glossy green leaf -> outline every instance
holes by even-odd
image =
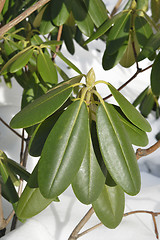
[[[79,169],[84,156],[85,150],[87,143],[88,129],[89,131],[88,120],[88,114],[87,109],[85,104],[78,100],[78,101],[72,103],[67,109],[60,117],[51,131],[45,143],[41,156],[39,164],[39,174],[38,178],[40,190],[44,197],[49,198],[57,197],[59,195],[71,184],[75,176]]]
[[[134,151],[131,144],[130,139],[115,110],[113,106],[107,103],[99,105],[97,112],[97,133],[99,141],[101,151],[104,162],[109,172],[116,183],[121,186],[123,190],[127,193],[131,195],[135,195],[139,192],[140,188],[140,174],[137,162]]]
[[[90,16],[92,20],[96,26],[97,27],[99,27],[102,23],[108,19],[107,10],[105,5],[102,0],[91,0],[93,1],[87,0],[83,0],[83,2],[84,2]]]
[[[95,155],[94,150],[92,144],[91,137],[88,136],[88,143],[86,148],[85,153],[81,166],[72,183],[72,187],[74,192],[76,196],[79,200],[80,201],[85,204],[89,204],[96,200],[101,192],[105,183],[105,178],[101,170]]]
[[[52,90],[51,90],[37,99],[27,106],[14,117],[11,121],[10,125],[14,128],[23,128],[31,126],[36,124],[42,121],[48,117],[52,114],[64,104],[64,103],[69,97],[72,91],[72,85],[75,83],[79,82],[84,75],[82,74],[56,85]]]
[[[51,130],[62,113],[63,111],[61,110],[56,112],[52,115],[46,119],[41,123],[38,126],[34,132],[31,138],[29,145],[29,151],[30,155],[35,157],[40,156],[45,142]]]
[[[37,64],[38,72],[39,72],[41,76],[45,83],[46,82],[48,84],[56,84],[58,80],[57,72],[55,67],[54,64],[49,56],[45,54],[41,51],[38,56],[37,59]]]
[[[9,200],[12,204],[15,204],[18,200],[19,198],[16,190],[14,186],[10,176],[8,172],[7,168],[5,164],[5,162],[7,158],[7,156],[3,153],[4,152],[0,150],[0,174],[2,177],[2,178],[5,188],[6,189]]]
[[[143,147],[147,145],[148,143],[148,138],[146,132],[143,131],[131,123],[126,117],[118,106],[114,106],[117,111],[117,113],[120,119],[124,125],[125,128],[131,141],[131,143],[137,146],[141,146]]]
[[[151,72],[151,88],[154,95],[159,96],[160,94],[160,53],[159,53],[156,58],[153,64]]]
[[[140,9],[146,12],[148,9],[148,0],[138,0],[137,3],[137,9]]]
[[[159,42],[160,36],[160,31],[158,31],[158,32],[154,34],[154,35],[150,37],[143,49],[140,53],[138,57],[139,62],[140,61],[143,60],[143,59],[151,56],[160,46],[160,40]]]
[[[33,171],[29,179],[28,183],[25,188],[18,202],[18,204],[16,210],[16,214],[19,219],[25,219],[30,218],[36,215],[46,208],[52,201],[58,201],[58,199],[48,199],[44,198],[40,192],[39,188],[38,187],[37,180],[38,164]]]
[[[67,20],[69,16],[71,8],[71,0],[60,0],[56,1],[51,1],[50,6],[49,4],[50,10],[50,12],[51,18],[54,24],[58,26],[63,25]]]
[[[155,102],[154,96],[152,92],[150,91],[152,90],[148,91],[148,92],[141,103],[139,108],[141,113],[144,117],[147,117],[152,110],[154,106]]]
[[[19,47],[17,43],[15,41],[15,43],[6,39],[4,42],[4,48],[5,52],[8,56],[19,49]]]
[[[103,190],[98,198],[92,205],[95,212],[100,221],[107,227],[112,229],[117,227],[120,223],[123,217],[125,202],[124,192],[122,190],[119,186],[111,187],[105,185],[103,189]]]
[[[34,45],[38,46],[39,45],[43,43],[43,41],[41,37],[37,34],[34,34],[32,38],[31,39],[31,44]]]
[[[75,21],[77,24],[82,33],[87,36],[90,37],[93,32],[94,26],[94,25],[88,13],[88,11],[85,6],[83,2],[79,0],[75,0],[77,1],[72,1],[72,12],[75,19]]]
[[[73,55],[75,53],[75,49],[73,40],[73,36],[72,29],[71,27],[64,24],[63,27],[62,37],[63,37],[66,47],[69,52],[69,53]]]
[[[23,50],[19,52],[6,63],[1,70],[1,72],[0,72],[2,75],[5,74],[11,70],[11,69],[14,70],[14,68],[20,69],[21,68],[24,66],[25,66],[26,62],[30,61],[29,60],[29,56],[30,58],[33,53],[33,49],[32,51],[31,47],[27,47],[29,48],[26,48]],[[23,55],[24,57],[26,53],[26,57],[24,61],[23,59]],[[22,63],[19,62],[19,59],[21,59]]]
[[[96,32],[93,33],[89,39],[85,41],[85,44],[87,44],[92,41],[100,37],[101,36],[110,29],[115,22],[125,13],[123,12],[130,12],[127,10],[122,12],[121,12],[114,16],[110,19],[108,19],[98,28]]]
[[[121,109],[128,119],[135,125],[144,131],[149,132],[151,131],[151,127],[147,120],[145,119],[144,118],[136,109],[120,92],[109,83],[108,82],[108,86],[111,92],[115,99],[118,103]]]
[[[148,88],[150,87],[148,87],[142,91],[134,101],[133,104],[134,107],[136,107],[141,103],[148,91]]]
[[[53,22],[49,21],[42,20],[40,26],[40,33],[43,35],[45,35],[51,32],[53,32],[51,31],[55,29],[55,26],[51,23]]]
[[[119,63],[120,60],[124,54],[126,50],[127,46],[127,44],[125,44],[121,46],[117,52],[116,52],[112,55],[111,56],[108,52],[109,49],[107,44],[106,49],[104,53],[102,61],[102,65],[104,69],[105,70],[109,70]]]
[[[61,58],[68,66],[77,72],[77,73],[82,74],[82,72],[69,60],[67,60],[69,59],[65,57],[61,52],[57,52],[57,56]]]
[[[123,45],[124,42],[128,40],[129,37],[130,23],[131,20],[130,19],[131,12],[130,11],[128,12],[123,13],[123,15],[115,21],[114,25],[109,33],[107,40],[108,44],[108,54],[111,55],[112,55],[117,52],[119,48]]]
[[[146,20],[145,18],[140,16],[136,16],[135,21],[135,30],[137,38],[138,41],[141,46],[145,46],[146,43],[153,33],[152,29],[150,25]]]

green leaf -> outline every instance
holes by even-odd
[[[6,160],[9,167],[13,172],[19,176],[20,176],[20,178],[26,181],[27,183],[30,175],[30,174],[25,168],[13,160],[8,158]]]
[[[16,128],[23,128],[31,126],[36,124],[42,121],[48,117],[52,114],[64,104],[64,103],[69,97],[72,91],[72,85],[75,83],[79,82],[84,75],[82,74],[56,85],[52,90],[51,90],[34,101],[27,106],[21,111],[12,119],[10,123],[11,127]]]
[[[77,73],[82,74],[82,72],[70,61],[60,52],[58,52],[56,53],[58,57],[59,57],[71,68],[77,72]]]
[[[104,53],[102,61],[102,65],[104,69],[105,70],[109,70],[119,63],[120,60],[124,54],[126,50],[127,46],[127,44],[125,44],[121,46],[117,52],[116,52],[112,55],[111,56],[108,52],[109,49],[107,44],[106,49]]]
[[[55,29],[55,27],[52,23],[51,21],[46,21],[42,19],[40,26],[40,33],[43,35],[45,35],[51,32]]]
[[[33,134],[29,143],[29,151],[30,155],[35,157],[40,156],[45,142],[51,130],[60,116],[62,114],[63,110],[55,112],[53,115],[52,115],[46,119],[41,123],[39,124]]]
[[[105,178],[101,170],[95,155],[94,150],[92,144],[91,137],[88,136],[88,143],[86,148],[85,153],[81,166],[72,183],[72,187],[74,192],[76,196],[79,200],[80,201],[85,204],[89,204],[96,200],[100,194],[102,190],[105,183]]]
[[[146,20],[145,18],[140,16],[136,16],[135,23],[135,30],[137,38],[138,41],[141,46],[145,46],[146,43],[153,33],[152,29],[150,25]]]
[[[119,185],[120,185],[125,192],[131,195],[135,195],[139,192],[140,188],[140,174],[137,162],[134,151],[131,144],[129,137],[116,112],[113,106],[107,103],[99,105],[97,112],[97,133],[99,141],[101,151],[104,162],[106,166],[114,181]]]
[[[91,19],[85,6],[83,2],[79,0],[75,0],[77,1],[72,1],[72,12],[75,19],[75,21],[77,24],[82,33],[87,36],[90,37],[93,32],[94,26],[94,25]]]
[[[115,21],[114,25],[110,31],[107,39],[108,49],[108,54],[111,55],[112,55],[117,52],[119,48],[123,45],[123,43],[129,39],[130,21],[131,21],[130,18],[131,13],[130,11],[128,12],[123,13],[123,15]]]
[[[144,131],[149,132],[151,131],[151,127],[147,120],[145,119],[144,118],[136,109],[120,92],[109,83],[108,82],[108,86],[111,92],[115,99],[118,103],[121,109],[128,119],[135,125]]]
[[[143,60],[143,59],[151,56],[160,46],[160,40],[159,42],[160,36],[160,31],[156,33],[150,37],[143,49],[140,53],[138,57],[139,62],[140,61]]]
[[[126,12],[129,12],[129,10],[121,12],[114,16],[110,19],[108,19],[98,28],[96,32],[93,33],[89,39],[85,41],[85,45],[94,40],[100,37],[101,36],[110,29],[115,22]]]
[[[1,70],[1,73],[2,75],[5,74],[10,71],[11,73],[12,71],[12,73],[17,71],[26,65],[31,57],[33,53],[33,49],[30,48],[32,47],[27,47],[27,48],[23,50],[18,53],[13,57],[5,64]]]
[[[46,82],[48,84],[56,84],[58,80],[57,72],[55,67],[54,64],[49,56],[45,54],[41,51],[38,56],[37,59],[37,64],[38,72],[39,72],[41,76],[45,83]]]
[[[18,204],[16,210],[16,214],[19,219],[25,219],[30,218],[36,215],[46,208],[52,201],[57,201],[57,199],[47,199],[43,197],[37,185],[37,178],[38,170],[38,166],[37,164],[31,175],[29,179],[28,183],[25,188],[18,202]]]
[[[160,74],[160,53],[159,53],[156,58],[153,64],[151,72],[151,88],[154,95],[159,96],[160,94],[160,76],[159,78]]]
[[[144,117],[147,117],[149,114],[153,109],[155,102],[154,96],[150,88],[148,92],[142,101],[139,108],[141,113]]]
[[[124,193],[120,187],[119,186],[111,187],[105,185],[103,189],[103,190],[98,198],[92,205],[95,212],[100,221],[107,227],[113,229],[111,228],[116,228],[120,223],[123,217],[125,202]]]
[[[38,178],[40,190],[43,196],[47,198],[51,198],[56,197],[62,193],[72,182],[74,178],[80,167],[82,160],[84,156],[85,150],[87,143],[88,130],[89,130],[88,114],[87,109],[85,104],[78,100],[78,101],[72,103],[67,109],[60,117],[51,131],[45,143],[41,156],[39,164],[39,174]]]
[[[129,121],[118,106],[114,106],[117,111],[117,113],[120,119],[124,125],[125,128],[131,141],[131,143],[137,146],[141,146],[143,147],[147,145],[148,143],[148,138],[146,132],[145,132],[138,128]]]
[[[158,21],[160,18],[160,10],[159,12],[160,6],[160,1],[158,0],[151,0],[151,5],[152,17],[155,22],[159,22]]]
[[[56,1],[51,1],[50,6],[49,4],[50,10],[50,12],[51,18],[54,24],[58,26],[63,25],[67,20],[69,16],[71,8],[71,0],[60,0]]]
[[[7,161],[7,156],[3,153],[4,152],[0,150],[0,174],[1,174],[4,185],[7,192],[8,197],[10,202],[13,204],[15,204],[17,202],[19,198],[17,193],[10,176],[8,172],[7,168],[5,164],[6,159]]]
[[[108,19],[107,10],[105,5],[102,0],[91,0],[93,1],[87,0],[83,0],[83,2],[84,2],[90,16],[92,20],[96,26],[97,27],[99,27],[102,23]]]
[[[73,55],[75,53],[75,49],[73,40],[73,36],[72,29],[71,27],[64,24],[63,27],[62,37],[63,37],[66,47],[69,52],[69,53]]]
[[[148,86],[145,90],[144,88],[144,92],[143,90],[134,101],[133,104],[134,107],[136,107],[141,103],[148,91],[148,87],[149,88]]]

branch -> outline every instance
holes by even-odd
[[[0,0],[0,14],[4,6],[6,0]]]
[[[60,41],[61,39],[62,32],[63,26],[62,24],[61,26],[59,26],[57,38],[57,41]],[[57,45],[56,48],[56,50],[54,54],[53,53],[52,61],[54,61],[56,56],[56,53],[59,51],[60,45]]]
[[[153,145],[147,149],[144,149],[138,148],[136,152],[136,156],[137,160],[142,157],[145,156],[146,156],[152,153],[157,150],[160,146],[160,140],[158,141]]]
[[[0,29],[0,37],[1,37],[8,31],[13,27],[19,23],[30,15],[35,11],[50,1],[51,0],[40,0],[32,6],[30,7],[14,19],[5,25]]]
[[[117,12],[120,5],[122,1],[123,0],[118,0],[110,15],[111,17]]]

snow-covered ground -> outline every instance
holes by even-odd
[[[70,187],[60,197],[60,203],[53,203],[41,213],[31,219],[27,220],[25,224],[19,224],[18,228],[1,239],[12,240],[63,240],[68,238],[74,228],[90,207],[82,204],[76,199]],[[159,212],[160,210],[160,148],[157,151],[150,155],[139,160],[139,166],[141,171],[142,181],[142,187],[140,192],[137,196],[131,197],[126,195],[126,203],[125,212],[133,210],[145,210]],[[76,54],[73,56],[68,53],[64,46],[62,50],[65,56],[68,56],[71,61],[80,68],[83,73],[87,73],[93,66],[97,80],[104,80],[110,82],[116,87],[118,87],[128,80],[135,72],[136,68],[134,66],[128,69],[122,69],[119,65],[107,72],[102,69],[101,64],[103,51],[105,47],[103,43],[99,40],[88,45],[90,52],[85,51],[76,44]],[[120,225],[114,230],[107,229],[106,227],[102,226],[80,238],[86,240],[102,240],[106,239],[113,240],[133,240],[137,239],[146,240],[152,240],[156,239],[152,217],[150,214],[143,213],[140,213],[124,217]],[[22,93],[22,90],[14,80],[12,89],[8,89],[3,82],[0,85],[0,117],[9,123],[11,119],[20,109],[20,101]],[[8,156],[18,162],[20,153],[20,139],[8,129],[0,122],[0,149],[6,152]],[[121,92],[132,102],[138,94],[148,86],[150,78],[150,70],[140,74],[125,88]],[[160,119],[156,120],[153,111],[149,116],[148,120],[152,126],[152,132],[148,134],[149,142],[148,147],[156,142],[155,136],[160,130]],[[84,228],[84,230],[100,222],[94,214]],[[31,172],[38,159],[29,157],[27,165],[27,169]],[[64,63],[57,59],[57,62],[71,77],[77,74],[72,70],[67,69]],[[5,217],[10,213],[11,209],[10,205],[4,200],[3,202]],[[98,89],[103,97],[109,93],[107,88],[101,85],[100,85]],[[149,65],[149,62],[145,61],[140,64],[142,68]],[[160,227],[160,216],[156,216],[158,228]],[[105,1],[111,4],[113,4],[113,1]],[[113,101],[112,97],[109,101]]]

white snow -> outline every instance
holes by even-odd
[[[60,203],[53,203],[42,212],[33,218],[28,220],[23,224],[19,224],[18,228],[5,236],[1,239],[8,240],[52,240],[63,240],[68,238],[74,228],[90,207],[82,204],[77,200],[72,191],[69,187],[60,197]],[[150,155],[139,160],[139,166],[141,171],[142,181],[142,187],[140,193],[136,196],[132,197],[126,195],[126,203],[125,212],[135,210],[145,210],[157,212],[160,211],[160,148],[157,151]],[[118,87],[128,80],[135,72],[136,68],[134,66],[128,69],[122,69],[119,65],[109,71],[104,71],[101,66],[102,54],[105,47],[103,43],[99,40],[88,45],[90,50],[90,52],[85,51],[75,43],[76,47],[76,53],[74,56],[70,55],[63,46],[63,52],[74,64],[78,66],[83,73],[87,73],[92,66],[95,71],[97,80],[103,80],[111,82],[116,87]],[[125,217],[124,217],[120,225],[114,230],[107,229],[106,227],[102,226],[82,237],[79,239],[90,240],[102,240],[106,239],[113,240],[133,240],[137,239],[146,240],[152,240],[156,239],[152,217],[150,214],[143,213],[139,213]],[[14,80],[12,89],[8,89],[3,82],[0,85],[0,117],[9,123],[14,114],[18,112],[20,108],[20,101],[22,93],[22,90]],[[0,122],[0,149],[6,152],[8,156],[18,162],[20,153],[20,139]],[[122,90],[122,93],[132,102],[139,93],[148,86],[150,79],[150,70],[140,73],[137,78],[132,81],[126,88]],[[155,119],[154,113],[151,113],[148,119],[152,126],[152,132],[148,134],[149,142],[148,147],[156,142],[155,135],[160,131],[160,120]],[[100,222],[94,214],[84,228],[84,230]],[[38,159],[29,157],[27,165],[27,169],[31,172]],[[70,77],[71,77],[77,74],[73,71],[68,69],[57,57],[57,64],[60,64]],[[103,97],[109,94],[109,92],[106,86],[102,85],[98,88]],[[3,201],[5,216],[7,216],[11,210],[11,207],[5,200]],[[140,67],[144,67],[149,66],[150,62],[145,61],[140,63]],[[156,218],[158,229],[160,225],[160,216],[157,216]],[[113,1],[105,1],[110,3],[109,9],[113,5]],[[97,47],[101,52],[96,51]],[[109,101],[113,101],[112,97]]]

